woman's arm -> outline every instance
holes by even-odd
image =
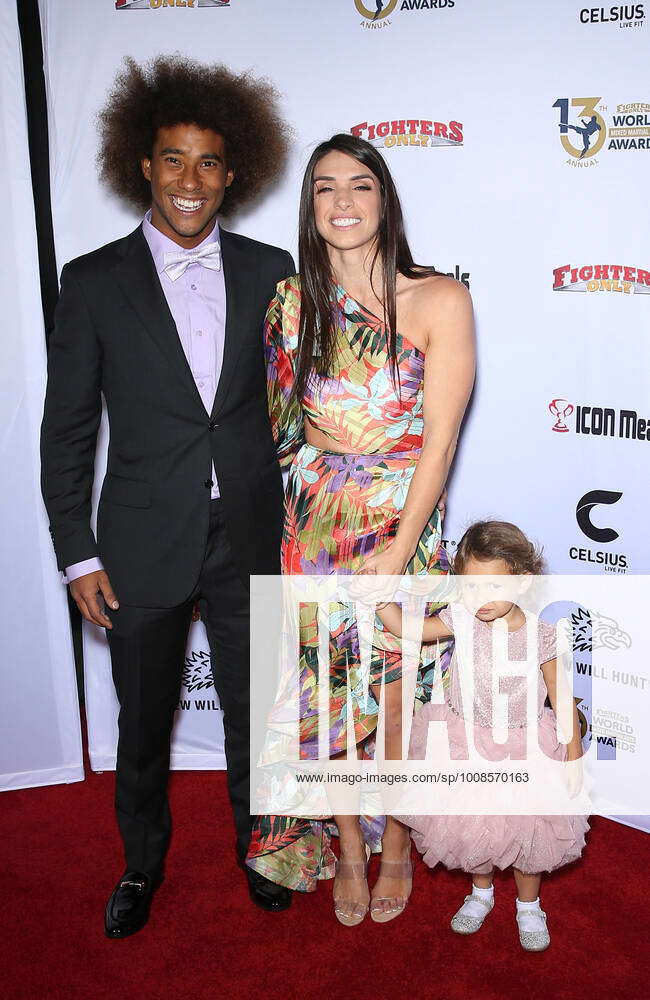
[[[423,414],[424,427],[422,451],[411,482],[395,539],[383,552],[368,558],[363,568],[381,574],[402,574],[415,551],[419,538],[437,503],[444,488],[455,452],[461,424],[472,390],[475,372],[475,347],[472,299],[464,285],[445,278],[423,288],[418,309],[427,309],[431,317],[425,360]]]
[[[402,610],[397,603],[392,602],[377,609],[377,614],[387,630],[397,636],[402,636]],[[428,616],[424,619],[422,635],[422,642],[431,643],[450,636],[453,634],[449,627],[437,616]]]
[[[558,683],[565,684],[564,679],[561,675],[558,681],[557,660],[554,658],[542,663],[541,668],[551,704],[557,718],[557,700]],[[575,703],[573,701],[572,714],[572,735],[567,747],[567,760],[578,760],[583,754],[579,720]]]
[[[295,378],[294,361],[297,345],[300,316],[300,298],[295,279],[290,279],[279,283],[277,292],[267,311],[264,326],[264,352],[266,365],[268,406],[272,430],[280,463],[283,468],[288,468],[295,453],[304,441],[304,424],[301,406],[293,391]]]

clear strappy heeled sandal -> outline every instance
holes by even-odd
[[[410,859],[405,861],[392,861],[382,860],[380,864],[379,877],[410,880],[411,886],[407,896],[375,897],[371,899],[370,910],[371,919],[376,922],[387,922],[399,916],[404,910],[409,900],[412,886],[413,864]]]
[[[346,926],[356,926],[362,922],[368,912],[369,903],[362,903],[357,900],[337,898],[334,890],[334,913],[338,920]],[[335,869],[337,878],[363,880],[367,884],[368,862],[348,862],[337,860]],[[366,858],[369,858],[370,850],[366,844]]]

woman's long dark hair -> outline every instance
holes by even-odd
[[[416,267],[405,235],[403,217],[399,197],[387,165],[378,150],[367,141],[349,134],[337,134],[316,146],[307,165],[302,184],[299,215],[299,267],[301,279],[301,311],[298,354],[296,368],[295,393],[301,399],[313,370],[320,375],[328,374],[332,366],[334,351],[333,309],[334,305],[334,281],[326,243],[316,228],[313,200],[313,176],[316,165],[327,154],[336,151],[353,157],[372,173],[378,181],[381,195],[381,214],[370,270],[370,283],[378,260],[382,268],[382,287],[377,297],[383,303],[383,319],[391,368],[398,383],[396,336],[396,282],[398,273],[414,280],[439,273],[432,267]]]

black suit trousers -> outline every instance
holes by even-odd
[[[177,607],[156,609],[122,605],[118,611],[108,611],[114,626],[108,633],[114,682],[120,706],[115,798],[117,818],[124,845],[127,870],[161,874],[171,835],[171,819],[168,798],[170,743],[175,711],[178,705],[188,632],[194,603],[199,603],[209,642],[214,682],[223,712],[228,786],[235,821],[237,854],[241,861],[246,855],[251,831],[249,792],[249,594],[236,570],[222,515],[220,500],[210,501],[210,518],[207,545],[197,585],[189,599]]]

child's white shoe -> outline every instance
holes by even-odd
[[[517,900],[517,907],[516,918],[518,926],[520,942],[523,949],[529,951],[542,951],[550,946],[550,937],[547,926],[545,913],[541,908],[538,901],[534,903],[522,904]]]
[[[460,934],[473,934],[479,930],[486,917],[494,907],[494,898],[493,893],[488,897],[487,893],[483,892],[479,895],[474,887],[472,894],[465,897],[463,905],[452,918],[450,924],[452,930]]]

